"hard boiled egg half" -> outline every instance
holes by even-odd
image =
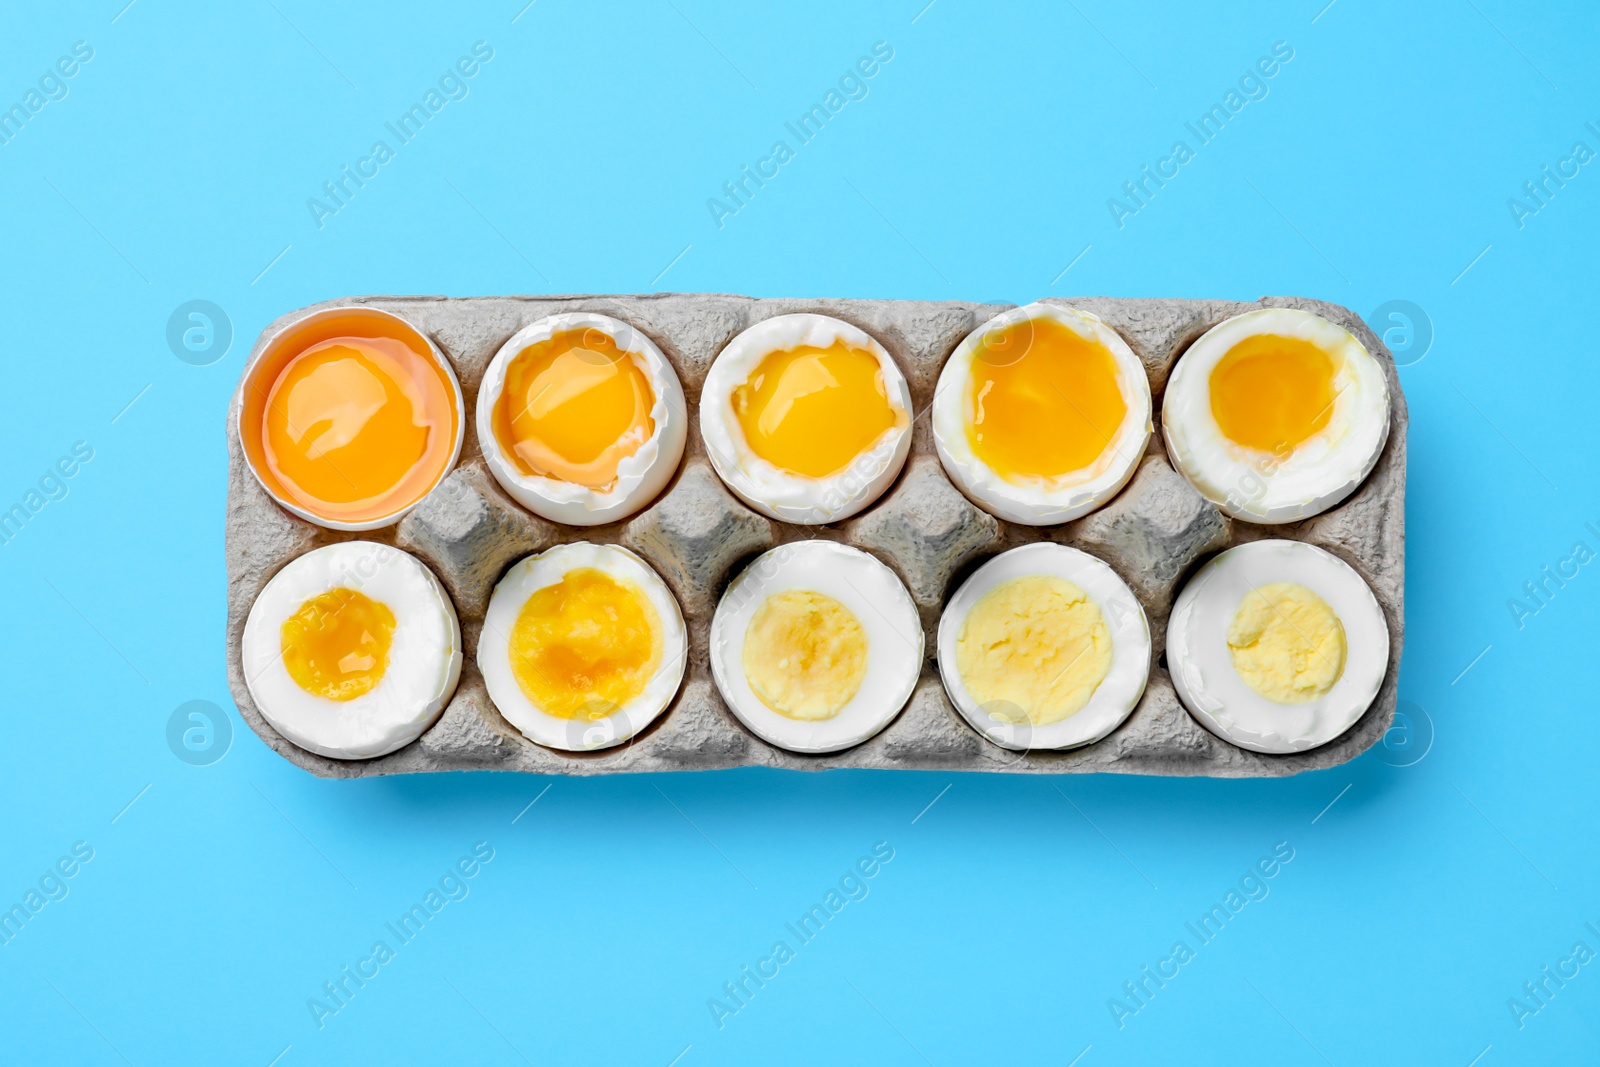
[[[1366,582],[1348,564],[1314,545],[1290,540],[1262,540],[1231,548],[1206,563],[1180,592],[1170,616],[1167,638],[1167,664],[1177,693],[1196,720],[1217,735],[1243,748],[1270,753],[1300,752],[1332,741],[1356,722],[1375,699],[1388,667],[1389,633],[1383,613]]]
[[[938,629],[938,665],[947,693],[966,722],[996,744],[1017,751],[1070,748],[1099,740],[1126,720],[1144,693],[1150,669],[1151,637],[1145,613],[1131,590],[1105,562],[1078,550],[1051,542],[1041,542],[1006,551],[980,567],[960,588],[944,610]]]
[[[1223,321],[1194,342],[1178,362],[1164,394],[1162,421],[1167,448],[1177,467],[1207,499],[1232,517],[1265,525],[1292,522],[1315,516],[1349,496],[1374,468],[1388,436],[1390,412],[1387,378],[1378,361],[1345,329],[1311,312],[1278,308],[1253,311]]]
[[[853,746],[880,732],[909,700],[920,673],[925,642],[916,607],[904,584],[884,563],[857,549],[826,540],[790,542],[759,556],[730,584],[714,615],[710,638],[711,667],[718,690],[736,717],[762,740],[796,753],[828,753]]]
[[[609,316],[584,312],[559,314],[539,320],[517,332],[498,351],[486,371],[479,390],[476,415],[478,439],[492,475],[513,498],[534,513],[555,522],[585,526],[617,521],[644,507],[667,485],[681,460],[687,436],[687,413],[678,376],[655,344],[641,332]]]
[[[709,369],[701,397],[700,424],[708,454],[719,476],[741,499],[770,518],[801,524],[825,524],[847,518],[875,500],[901,471],[910,448],[912,414],[909,387],[887,350],[866,332],[841,320],[818,314],[788,314],[767,319],[734,336]]]
[[[679,606],[662,580],[640,557],[620,546],[579,542],[562,545],[524,559],[510,569],[492,593],[476,657],[491,698],[504,717],[535,743],[569,752],[609,748],[629,740],[661,714],[676,693],[686,666],[687,639]]]
[[[955,484],[977,504],[1002,519],[1029,525],[1050,525],[1080,517],[1109,500],[1131,479],[1151,432],[1151,394],[1144,366],[1122,338],[1096,315],[1070,308],[1037,303],[1005,312],[976,329],[957,348],[941,371],[933,403],[933,430],[939,458]]]
[[[438,580],[418,559],[399,549],[373,542],[350,541],[315,549],[293,560],[269,580],[251,608],[242,637],[242,667],[250,694],[261,713],[281,735],[303,748],[337,759],[363,759],[386,755],[417,739],[437,718],[457,685],[462,661],[460,630],[455,609]]]

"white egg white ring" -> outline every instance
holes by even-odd
[[[1219,554],[1201,568],[1179,594],[1168,622],[1167,666],[1178,695],[1193,717],[1211,732],[1240,747],[1265,753],[1297,753],[1323,745],[1344,733],[1365,713],[1377,695],[1388,668],[1389,634],[1385,617],[1367,583],[1346,563],[1314,545],[1290,540],[1264,540],[1243,544]],[[1234,669],[1226,634],[1244,596],[1274,582],[1290,582],[1310,588],[1328,604],[1343,625],[1348,650],[1343,673],[1326,695],[1301,704],[1279,704],[1253,690]]]
[[[912,412],[910,392],[903,374],[883,346],[862,329],[832,317],[810,313],[779,315],[755,324],[733,338],[717,356],[708,373],[701,395],[700,428],[714,469],[733,492],[753,508],[772,519],[800,524],[825,524],[849,517],[876,500],[902,470],[910,449]],[[804,346],[826,348],[839,341],[877,357],[890,406],[904,416],[904,424],[888,430],[842,472],[819,480],[786,472],[756,455],[749,447],[732,405],[732,396],[767,355]]]
[[[789,751],[810,754],[836,752],[856,745],[879,733],[902,710],[916,686],[923,658],[924,640],[919,615],[910,594],[894,572],[870,554],[843,544],[820,540],[794,542],[777,547],[757,558],[730,584],[715,612],[709,641],[713,679],[724,701],[741,723],[766,742]],[[807,722],[786,717],[769,708],[752,690],[743,666],[744,641],[753,615],[770,595],[791,590],[821,593],[841,602],[856,618],[867,636],[867,671],[857,692],[834,717]]]
[[[1000,518],[1026,525],[1050,525],[1079,518],[1110,500],[1130,480],[1144,454],[1152,428],[1152,404],[1148,376],[1141,361],[1117,332],[1092,313],[1051,304],[1035,303],[1004,312],[975,329],[960,344],[942,369],[933,400],[932,422],[937,454],[954,483],[976,504]],[[971,367],[984,339],[995,331],[1046,317],[1101,345],[1111,353],[1127,411],[1095,465],[1066,477],[1019,484],[1001,477],[972,451],[967,432],[966,400]]]
[[[686,668],[687,641],[679,605],[663,581],[647,563],[628,549],[614,545],[578,542],[560,545],[521,560],[506,573],[492,593],[478,645],[477,661],[491,699],[503,717],[538,745],[566,751],[595,751],[623,744],[654,721],[674,698]],[[532,701],[517,682],[510,660],[509,642],[516,620],[532,593],[560,582],[571,570],[593,568],[636,584],[660,617],[662,646],[660,665],[641,693],[607,717],[592,721],[550,715]]]
[[[367,541],[348,541],[316,549],[293,560],[270,579],[251,608],[242,636],[241,663],[250,696],[263,717],[282,735],[300,747],[334,759],[367,759],[389,754],[415,740],[436,721],[457,686],[463,658],[459,625],[453,604],[434,574],[415,557],[391,546]],[[353,589],[388,607],[396,619],[387,667],[379,683],[367,693],[345,702],[315,696],[299,686],[284,665],[280,627],[310,598],[340,587]]]
[[[1147,618],[1136,596],[1107,563],[1082,551],[1052,542],[1039,542],[1006,551],[984,564],[966,580],[942,612],[937,635],[937,660],[944,687],[960,714],[974,729],[999,746],[1014,751],[1066,749],[1089,744],[1106,736],[1125,721],[1140,701],[1149,679],[1152,642]],[[963,684],[957,661],[957,641],[968,614],[982,597],[1001,583],[1029,576],[1057,577],[1078,586],[1097,604],[1112,638],[1112,666],[1085,706],[1065,719],[1045,725],[1006,722],[990,716]]]
[[[1278,524],[1303,520],[1325,511],[1349,496],[1373,469],[1387,440],[1390,418],[1388,383],[1382,366],[1349,331],[1311,312],[1275,307],[1248,312],[1223,321],[1196,340],[1178,361],[1163,396],[1162,421],[1167,450],[1175,465],[1203,496],[1232,517],[1255,523]],[[1239,445],[1224,436],[1212,413],[1209,382],[1217,363],[1240,342],[1260,333],[1306,340],[1332,355],[1338,365],[1334,377],[1335,400],[1326,427],[1284,455],[1275,455]]]
[[[674,369],[650,338],[622,321],[597,313],[573,312],[545,317],[519,330],[499,349],[486,370],[478,394],[475,423],[480,447],[494,479],[521,505],[551,522],[590,527],[619,520],[647,505],[667,485],[680,463],[687,438],[687,411],[681,384]],[[523,474],[512,458],[506,455],[493,431],[494,411],[502,393],[507,370],[512,361],[530,346],[546,340],[558,332],[592,329],[610,336],[619,350],[629,354],[646,376],[654,396],[650,414],[655,429],[641,447],[618,464],[616,480],[609,489],[596,489],[548,477]]]
[[[453,366],[427,334],[403,317],[375,307],[356,305],[326,308],[301,317],[283,326],[261,348],[245,367],[233,404],[231,419],[241,443],[241,450],[246,467],[259,485],[275,503],[293,515],[324,528],[342,531],[363,532],[394,525],[423,501],[455,468],[464,440],[466,422],[464,398]],[[442,369],[451,390],[455,423],[450,457],[433,484],[413,501],[391,513],[370,520],[355,522],[331,519],[317,515],[274,489],[257,468],[249,449],[243,447],[245,398],[253,392],[267,393],[273,383],[255,381],[267,357],[282,336],[313,321],[344,316],[352,312],[393,319],[422,339],[436,365]]]

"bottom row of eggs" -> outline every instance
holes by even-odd
[[[463,659],[457,614],[440,583],[417,558],[384,544],[351,540],[295,558],[267,583],[245,622],[241,657],[248,687],[264,718],[296,745],[335,759],[372,759],[408,745],[436,721],[457,684]],[[1364,579],[1336,557],[1305,543],[1267,539],[1226,550],[1201,567],[1176,599],[1168,626],[1167,661],[1177,695],[1201,725],[1240,747],[1273,754],[1303,751],[1333,740],[1356,722],[1375,699],[1388,666],[1389,638],[1383,614]],[[801,754],[838,752],[876,735],[902,710],[917,684],[925,654],[917,608],[899,577],[875,556],[820,539],[785,544],[758,557],[727,587],[710,624],[710,667],[722,699],[742,724],[771,745]],[[1042,542],[1010,550],[984,563],[956,590],[938,623],[936,660],[946,690],[963,720],[998,746],[1017,751],[1068,749],[1102,739],[1126,720],[1144,693],[1153,653],[1149,624],[1137,598],[1106,562],[1062,544]],[[514,564],[493,591],[476,656],[489,695],[505,719],[540,746],[578,752],[606,749],[633,738],[667,709],[685,674],[689,643],[677,602],[655,570],[626,548],[581,542],[558,546]]]

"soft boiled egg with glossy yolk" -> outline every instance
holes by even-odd
[[[954,483],[979,506],[1003,519],[1027,525],[1050,525],[1080,517],[1109,500],[1128,482],[1142,457],[1151,429],[1151,397],[1146,369],[1124,340],[1097,316],[1073,308],[1037,303],[1005,312],[974,330],[955,350],[940,373],[933,403],[933,432],[939,457]]]
[[[1347,498],[1373,470],[1387,439],[1390,419],[1388,384],[1383,367],[1349,331],[1311,312],[1273,307],[1235,316],[1210,329],[1188,348],[1170,377],[1163,400],[1163,432],[1173,462],[1203,496],[1232,517],[1265,525],[1292,522],[1315,516]]]
[[[924,638],[916,606],[901,580],[884,563],[857,548],[828,541],[814,540],[786,543],[758,557],[730,584],[715,613],[709,638],[713,681],[736,718],[766,742],[796,753],[828,753],[851,747],[877,734],[901,711],[916,685],[923,659]]]
[[[270,579],[252,606],[243,634],[241,662],[247,686],[259,711],[278,732],[302,748],[337,759],[364,759],[385,755],[415,740],[436,720],[456,687],[462,662],[460,631],[455,609],[437,578],[415,556],[376,542],[350,541],[319,548],[294,559]]]
[[[1167,628],[1167,664],[1176,692],[1194,717],[1211,732],[1243,748],[1270,753],[1296,753],[1328,743],[1353,725],[1375,700],[1389,666],[1389,633],[1384,615],[1368,585],[1347,563],[1309,543],[1286,540],[1263,540],[1240,545],[1215,556],[1192,577],[1176,599]]]
[[[491,699],[504,717],[532,741],[550,748],[579,752],[608,748],[629,740],[662,713],[676,693],[686,668],[687,637],[679,607],[663,581],[640,557],[620,546],[579,542],[559,546],[521,560],[508,571],[492,593],[476,656]]]
[[[700,428],[714,469],[737,496],[768,517],[798,524],[828,524],[854,514],[876,499],[899,473],[910,450],[912,413],[909,386],[888,352],[866,332],[841,320],[818,314],[786,314],[763,320],[734,337],[715,359],[701,393]]]
[[[597,525],[622,519],[648,504],[665,486],[679,465],[687,437],[687,413],[679,377],[656,345],[645,334],[614,318],[586,311],[546,316],[519,331],[503,344],[486,370],[478,394],[476,422],[479,442],[492,475],[516,501],[547,520],[573,525]]]

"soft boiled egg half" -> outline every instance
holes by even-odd
[[[884,563],[858,549],[826,540],[790,542],[759,556],[730,584],[715,613],[709,641],[714,681],[726,704],[745,726],[768,743],[796,753],[828,753],[851,747],[877,734],[895,717],[910,697],[920,672],[925,644],[916,606],[902,582]]]
[[[1070,748],[1097,741],[1123,723],[1142,697],[1149,675],[1152,643],[1147,618],[1132,591],[1105,562],[1078,550],[1052,542],[1041,542],[1006,551],[980,567],[959,589],[942,614],[938,631],[938,665],[947,693],[966,722],[996,744],[1015,751]]]
[[[492,475],[513,498],[534,513],[555,522],[586,526],[618,521],[645,506],[667,485],[681,460],[687,436],[687,416],[681,384],[664,355],[648,337],[619,320],[593,313],[564,313],[544,318],[518,331],[498,351],[486,371],[479,390],[476,419],[479,442]]]
[[[1388,436],[1390,411],[1387,379],[1380,364],[1349,331],[1311,312],[1283,308],[1252,311],[1223,321],[1196,340],[1179,360],[1164,394],[1162,421],[1168,451],[1178,468],[1207,499],[1232,517],[1265,525],[1292,522],[1312,517],[1348,497],[1374,468]]]
[[[941,371],[933,403],[933,431],[939,458],[955,484],[977,504],[1002,519],[1029,525],[1050,525],[1080,517],[1109,500],[1127,483],[1143,455],[1151,429],[1151,396],[1145,368],[1126,342],[1097,316],[1076,309],[1037,303],[1005,312],[973,331],[957,348]]]
[[[1206,563],[1180,592],[1170,616],[1167,638],[1167,664],[1178,695],[1194,717],[1212,732],[1241,747],[1267,753],[1293,753],[1316,747],[1336,738],[1356,722],[1375,699],[1388,667],[1389,633],[1383,613],[1366,582],[1348,564],[1314,545],[1290,540],[1262,540],[1231,548]]]
[[[708,454],[720,478],[744,501],[771,518],[799,524],[824,524],[847,518],[875,500],[901,471],[910,449],[912,418],[910,392],[903,376],[884,347],[864,331],[841,320],[818,314],[788,314],[767,319],[736,335],[718,355],[708,373],[701,396],[700,423]]]
[[[462,662],[460,631],[455,608],[436,577],[417,558],[391,546],[365,541],[350,541],[319,548],[294,559],[269,580],[251,608],[242,637],[242,666],[249,691],[262,716],[281,734],[302,748],[337,759],[366,759],[389,754],[419,737],[438,717],[456,687]]]
[[[552,748],[579,752],[608,748],[627,741],[658,717],[675,695],[685,670],[687,645],[684,623],[677,603],[663,581],[640,557],[620,546],[578,542],[562,545],[521,560],[508,571],[492,593],[476,657],[490,696],[502,715],[533,742]]]

